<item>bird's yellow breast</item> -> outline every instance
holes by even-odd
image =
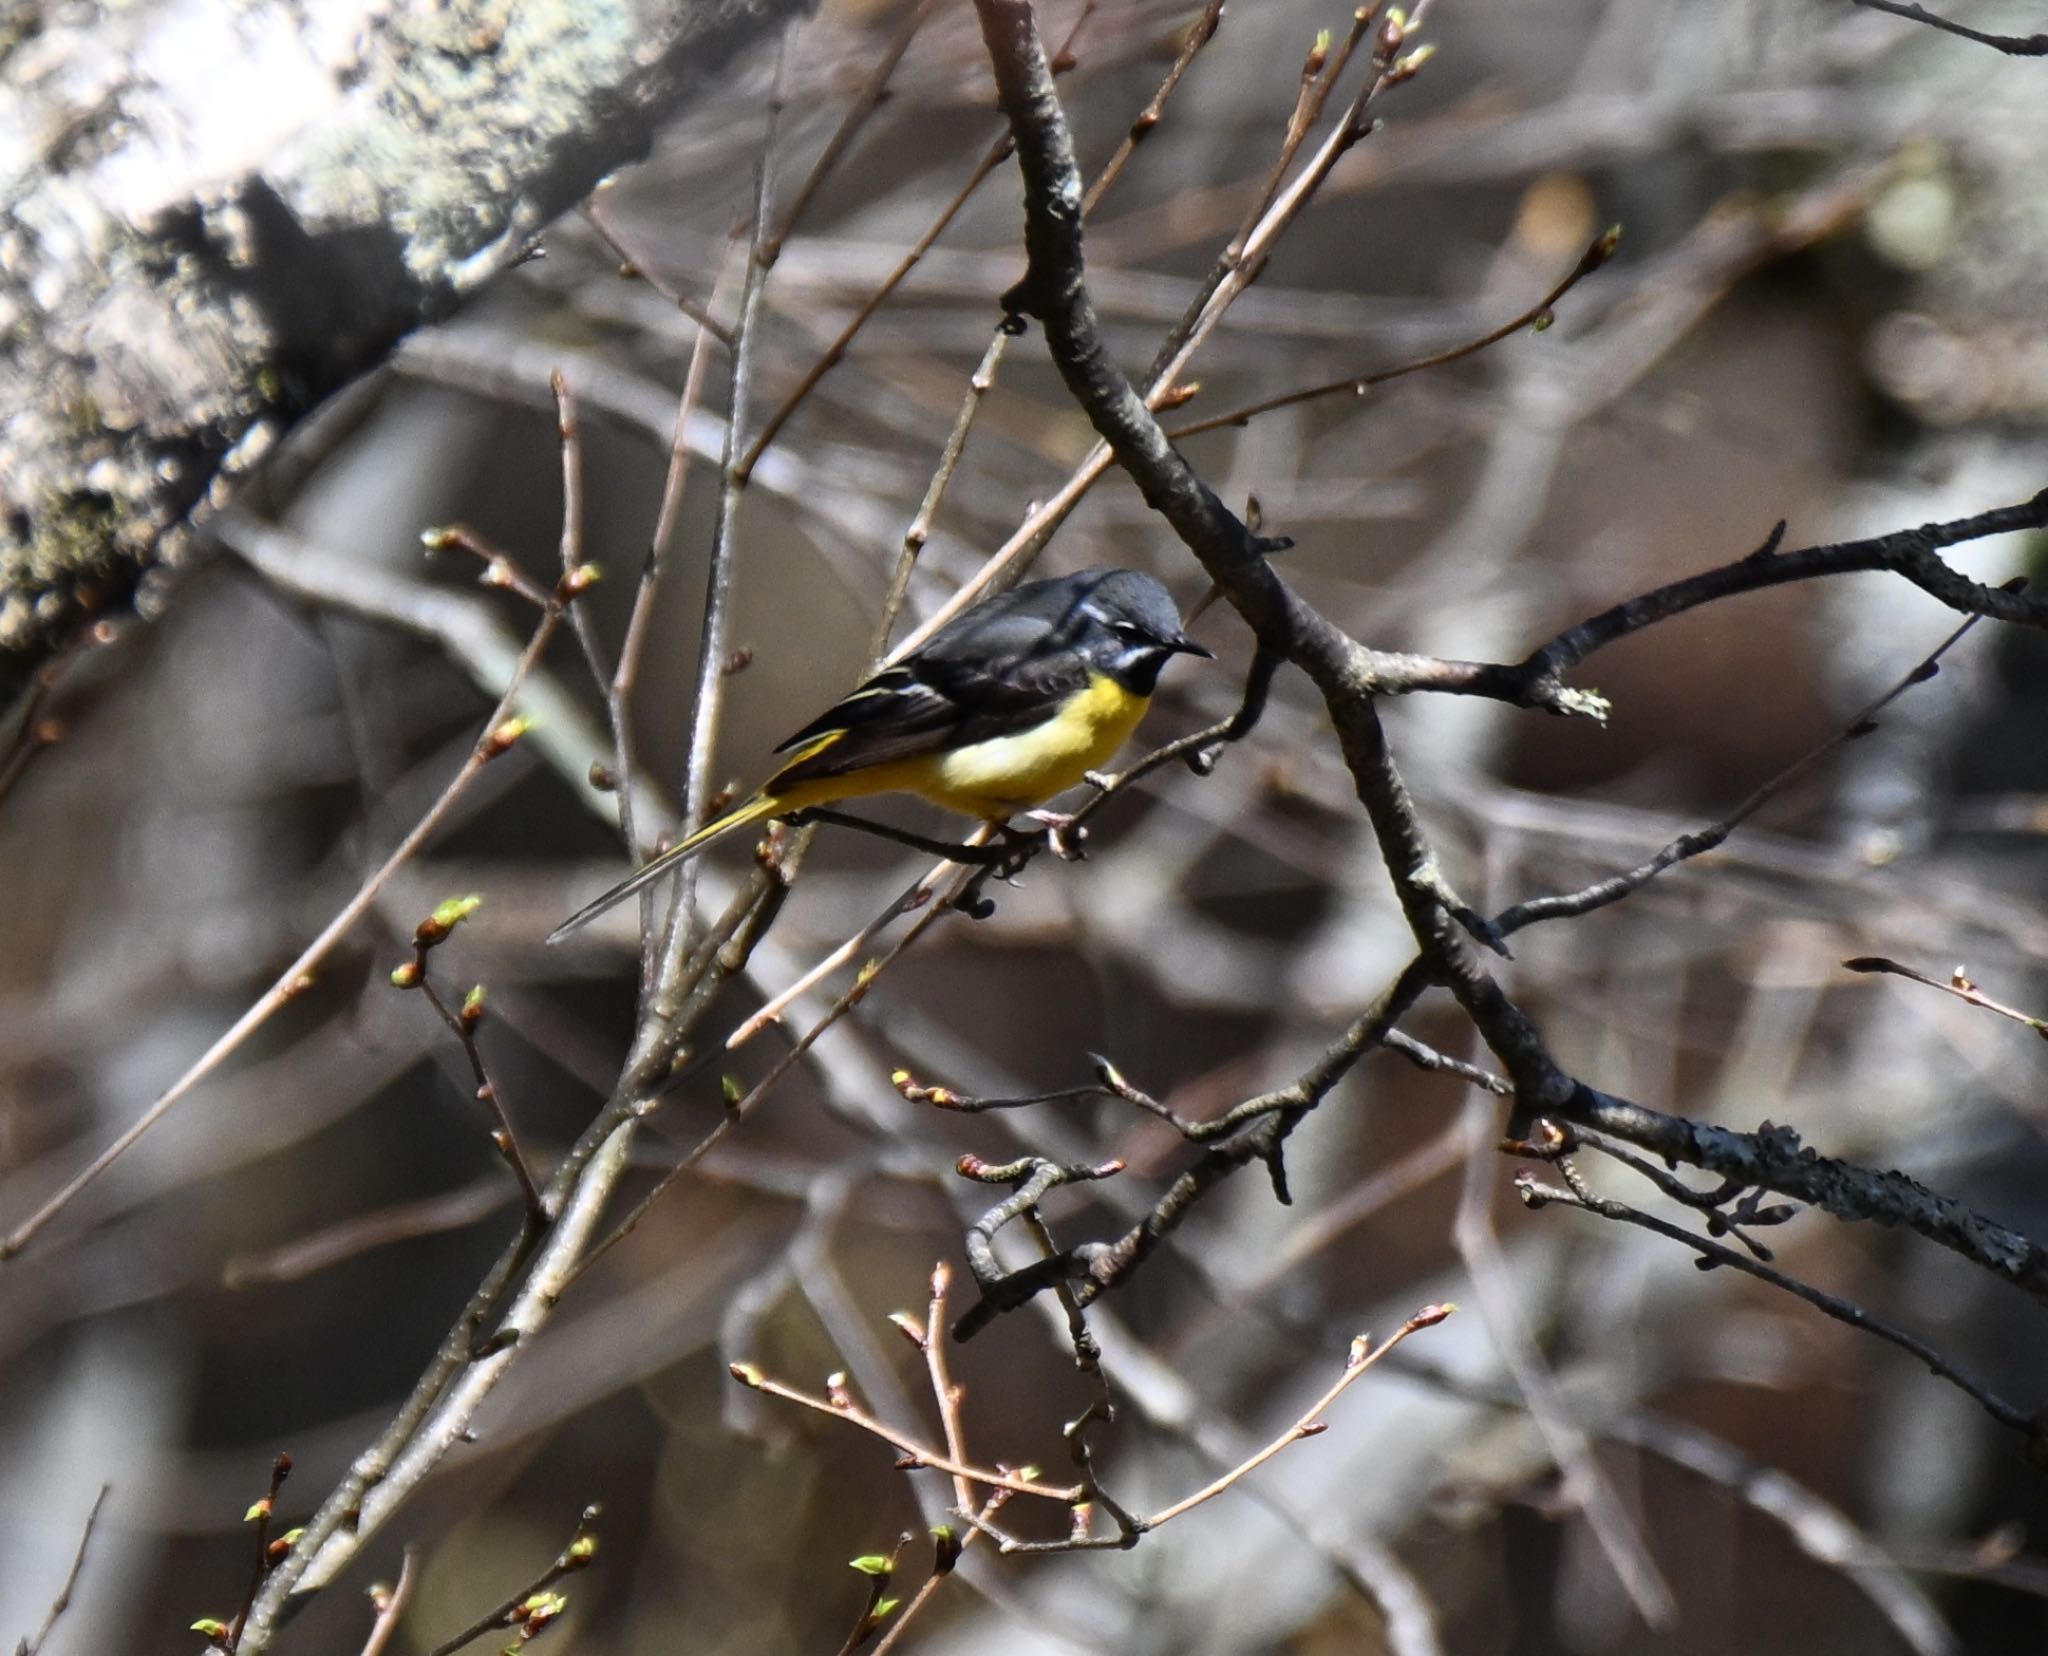
[[[912,790],[947,808],[995,819],[1038,804],[1082,782],[1087,772],[1106,763],[1126,742],[1147,710],[1148,698],[1134,694],[1107,676],[1097,675],[1048,720],[1030,729],[933,756],[931,779]]]
[[[846,775],[809,780],[775,792],[777,807],[792,809],[891,792],[910,792],[952,811],[998,822],[1083,782],[1087,772],[1106,763],[1132,734],[1149,701],[1100,674],[1045,721],[1027,730],[939,753],[875,765]]]

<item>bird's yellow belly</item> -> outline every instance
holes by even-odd
[[[904,786],[947,809],[995,820],[1038,804],[1082,782],[1087,772],[1106,763],[1126,742],[1145,713],[1148,700],[1099,675],[1052,718],[1031,729],[934,756],[920,763],[928,767],[927,776]]]

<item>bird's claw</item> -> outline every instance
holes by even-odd
[[[1048,848],[1063,861],[1076,861],[1084,859],[1087,830],[1072,814],[1038,809],[1027,813],[1030,819],[1040,824]]]

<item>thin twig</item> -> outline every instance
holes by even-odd
[[[1363,1334],[1352,1341],[1342,1374],[1294,1423],[1271,1442],[1190,1495],[1149,1516],[1134,1520],[1132,1534],[1095,1537],[1080,1535],[1049,1541],[1023,1541],[990,1526],[990,1532],[1003,1554],[1035,1554],[1127,1548],[1144,1535],[1220,1495],[1292,1445],[1329,1429],[1321,1417],[1348,1388],[1412,1334],[1443,1321],[1458,1309],[1452,1304],[1429,1305],[1414,1314],[1385,1342],[1375,1348]]]
[[[543,655],[566,611],[571,596],[557,591],[513,669],[509,685],[486,720],[484,729],[459,769],[406,836],[271,986],[113,1141],[0,1241],[0,1266],[17,1256],[39,1233],[266,1022],[310,984],[330,954],[376,901],[392,878],[433,835],[484,766],[505,751],[505,731],[525,679]]]
[[[758,255],[764,266],[772,266],[779,258],[782,248],[823,184],[847,152],[857,134],[882,101],[890,79],[914,39],[941,0],[919,0],[902,21],[803,182],[794,193],[779,228],[764,237]]]
[[[754,1390],[789,1401],[828,1416],[841,1419],[895,1447],[904,1457],[903,1470],[935,1470],[982,1488],[996,1489],[1070,1505],[1085,1495],[1080,1486],[1058,1486],[992,1468],[983,1468],[957,1461],[948,1454],[918,1443],[915,1439],[861,1408],[846,1390],[842,1374],[828,1377],[826,1396],[817,1396],[769,1377],[751,1362],[734,1362],[728,1368],[733,1379]]]
[[[991,144],[960,189],[865,302],[772,413],[735,471],[742,478],[748,478],[784,427],[827,374],[843,360],[854,339],[909,275],[1008,152],[1007,138]]]
[[[1069,1280],[1061,1275],[1051,1285],[1065,1322],[1077,1369],[1092,1394],[1088,1406],[1062,1426],[1062,1436],[1088,1496],[1074,1509],[1072,1533],[1086,1535],[1098,1507],[1109,1515],[1120,1540],[1134,1545],[1143,1528],[1140,1519],[1106,1490],[1095,1463],[1090,1431],[1098,1424],[1108,1426],[1117,1419],[1117,1409],[1100,1342],[1088,1324],[1086,1312]],[[1034,1204],[1022,1216],[1043,1258],[1053,1258],[1060,1253],[1041,1208]]]
[[[416,1549],[409,1544],[403,1551],[400,1575],[395,1585],[371,1589],[377,1618],[359,1656],[384,1656],[412,1597],[418,1574]]]
[[[1936,15],[1910,0],[1852,0],[1852,4],[1924,24],[1936,30],[1994,48],[2003,53],[2016,56],[2048,56],[2048,33],[2038,33],[2028,36],[2006,35],[1982,32]]]
[[[549,589],[523,571],[516,560],[469,525],[457,523],[432,528],[421,535],[422,543],[430,553],[460,552],[472,557],[480,566],[479,585],[511,591],[539,611],[545,611],[550,601]],[[561,379],[557,372],[551,376],[551,396]],[[559,422],[561,404],[556,405]]]
[[[1997,536],[2048,528],[2048,488],[2025,501],[1953,520],[1854,541],[1780,550],[1776,536],[1742,559],[1637,595],[1563,632],[1509,671],[1532,678],[1556,675],[1580,663],[1600,648],[1702,605],[1783,584],[1853,573],[1887,571],[1898,574],[1956,612],[2048,629],[2048,603],[2024,595],[2025,581],[2014,579],[1993,588],[1965,578],[1938,555],[1947,548]]]
[[[111,1485],[102,1485],[87,1515],[73,1559],[62,1584],[37,1632],[31,1637],[23,1639],[17,1646],[16,1656],[39,1656],[54,1627],[69,1608],[86,1560],[88,1549],[103,1508],[111,1492]]]
[[[1010,153],[1010,140],[1006,131],[992,141],[958,190],[769,417],[738,466],[737,474],[744,483],[785,426],[826,375],[843,360],[854,339],[917,267],[984,182]],[[1061,51],[1069,51],[1094,10],[1094,0],[1088,0],[1069,32]]]
[[[947,1330],[946,1304],[952,1273],[943,1260],[934,1265],[923,1341],[928,1377],[948,1452],[954,1459],[965,1461],[967,1452],[961,1414],[961,1391],[951,1378],[947,1354]],[[954,1479],[956,1505],[964,1510],[971,1504],[972,1492],[964,1478]]]
[[[935,1550],[933,1568],[910,1601],[893,1620],[882,1638],[875,1646],[872,1656],[887,1656],[910,1624],[952,1573],[960,1555],[978,1538],[1012,1497],[1009,1491],[999,1489],[991,1492],[978,1511],[971,1511],[967,1535],[957,1537],[948,1526],[933,1531]]]
[[[637,744],[633,736],[632,711],[642,658],[655,614],[655,601],[673,542],[684,499],[691,460],[687,431],[701,396],[713,334],[701,325],[694,340],[678,403],[660,502],[616,665],[606,691],[607,711],[613,738],[620,825],[629,855],[637,862],[643,854],[633,806],[637,765]],[[650,886],[641,900],[641,995],[651,991],[656,971],[655,892]]]
[[[239,1611],[230,1625],[222,1647],[231,1656],[239,1650],[242,1636],[264,1580],[275,1564],[270,1545],[269,1530],[274,1517],[277,1498],[293,1467],[292,1456],[280,1452],[274,1459],[266,1495],[251,1507],[248,1519],[254,1524],[254,1554],[249,1582]]]
[[[1002,864],[1018,855],[1019,843],[1036,837],[983,824],[962,841],[958,842],[909,830],[828,807],[816,806],[800,810],[781,820],[799,828],[826,825],[842,827],[914,849],[953,865],[983,867]],[[990,833],[1004,833],[1007,837],[1000,843],[990,843]]]
[[[1280,152],[1256,194],[1247,205],[1237,227],[1208,275],[1208,292],[1210,296],[1242,258],[1261,221],[1272,206],[1303,143],[1320,122],[1329,97],[1343,77],[1353,55],[1379,15],[1378,0],[1357,7],[1343,39],[1332,52],[1327,31],[1319,33],[1304,59],[1300,90],[1284,131]]]
[[[725,1039],[726,1050],[735,1050],[781,1019],[791,1005],[832,973],[862,953],[899,916],[926,908],[934,899],[940,885],[962,865],[948,858],[927,870],[886,907],[747,1018]],[[962,851],[985,844],[994,830],[984,823],[967,841]]]
[[[1997,1001],[1984,994],[1959,968],[1948,980],[1937,979],[1885,957],[1867,956],[1848,959],[1842,963],[1845,969],[1859,973],[1896,975],[1955,997],[1968,1004],[2022,1024],[2044,1038],[2048,1038],[2048,1019],[2031,1015]]]
[[[1194,1493],[1145,1519],[1145,1527],[1152,1530],[1217,1496],[1293,1444],[1327,1428],[1321,1417],[1363,1374],[1415,1332],[1442,1322],[1457,1309],[1453,1304],[1428,1305],[1408,1318],[1388,1340],[1374,1348],[1366,1336],[1361,1335],[1352,1342],[1343,1373],[1290,1427],[1254,1455]]]
[[[1676,1623],[1677,1600],[1652,1555],[1641,1525],[1629,1512],[1589,1442],[1588,1433],[1564,1402],[1557,1380],[1539,1348],[1511,1276],[1493,1219],[1493,1103],[1484,1093],[1474,1093],[1462,1108],[1467,1152],[1466,1175],[1452,1229],[1454,1243],[1472,1281],[1488,1331],[1528,1415],[1561,1474],[1566,1492],[1584,1516],[1592,1535],[1633,1609],[1651,1629],[1666,1630]]]
[[[7,735],[4,752],[0,752],[0,801],[4,801],[34,759],[62,739],[66,729],[60,720],[41,717],[42,710],[64,670],[78,656],[79,646],[74,645],[57,659],[43,665],[31,678],[26,692],[7,710],[12,728]]]
[[[889,1585],[903,1550],[912,1540],[911,1532],[903,1531],[888,1554],[853,1560],[851,1566],[868,1577],[868,1598],[860,1614],[839,1647],[836,1656],[855,1656],[873,1638],[897,1603],[887,1598]]]
[[[1082,201],[1081,213],[1084,219],[1092,215],[1124,169],[1136,149],[1160,123],[1168,101],[1201,50],[1213,39],[1224,11],[1224,0],[1209,0],[1201,14],[1183,29],[1180,48],[1155,94],[1132,123],[1121,142],[1090,185]]]
[[[1169,434],[1175,441],[1219,428],[1243,425],[1262,414],[1334,395],[1362,396],[1372,388],[1409,375],[1453,364],[1533,327],[1548,327],[1556,306],[1578,283],[1608,263],[1619,243],[1618,229],[1610,229],[1591,244],[1574,269],[1536,302],[1506,322],[1463,343],[1384,369],[1374,370],[1273,396],[1172,429]]]
[[[903,606],[916,565],[932,531],[940,505],[960,461],[972,425],[994,380],[1012,335],[1000,327],[994,330],[980,363],[969,378],[968,387],[938,463],[918,509],[904,535],[898,559],[877,625],[870,657],[877,667],[885,660],[888,637]]]
[[[1514,1185],[1524,1204],[1535,1210],[1554,1203],[1573,1207],[1605,1219],[1646,1229],[1678,1242],[1714,1264],[1735,1269],[1796,1296],[1832,1318],[1894,1344],[1973,1399],[1998,1424],[2024,1434],[2032,1441],[2040,1429],[2035,1415],[2004,1400],[1919,1339],[1878,1319],[1857,1305],[1816,1288],[1736,1250],[1615,1199],[1601,1198],[1540,1182],[1530,1173],[1518,1174]]]
[[[539,1574],[523,1588],[461,1632],[434,1646],[428,1656],[447,1656],[491,1632],[520,1626],[532,1620],[535,1603],[554,1583],[589,1566],[598,1555],[597,1523],[603,1509],[595,1504],[584,1507],[571,1540]]]
[[[1518,902],[1491,918],[1491,927],[1504,939],[1535,923],[1561,918],[1576,917],[1621,900],[1676,865],[1714,850],[1775,797],[1838,749],[1875,731],[1877,715],[1909,690],[1936,677],[1943,657],[1966,637],[1981,617],[1971,616],[1951,632],[1925,657],[1852,717],[1843,727],[1761,784],[1729,814],[1709,826],[1679,836],[1635,868],[1570,893]]]
[[[562,477],[562,506],[558,543],[560,572],[564,578],[583,564],[584,470],[582,431],[576,400],[565,375],[558,369],[550,375],[550,387],[556,404],[558,444]],[[586,614],[578,613],[571,625],[582,643],[600,687],[605,681],[593,625]]]
[[[753,350],[759,309],[769,269],[760,255],[772,201],[774,147],[780,119],[786,35],[778,36],[773,83],[762,145],[756,164],[753,216],[748,257],[731,348],[726,422],[721,458],[721,482],[705,579],[705,596],[696,691],[687,738],[681,828],[685,834],[708,819],[714,788],[712,768],[723,708],[737,522],[746,482],[733,463],[748,418]],[[696,866],[686,862],[673,886],[667,914],[664,970],[684,949],[688,927],[685,918],[695,898]]]
[[[475,1097],[491,1124],[491,1142],[512,1173],[529,1214],[539,1219],[546,1215],[528,1159],[521,1148],[499,1090],[486,1065],[476,1036],[484,1004],[477,990],[465,999],[461,1013],[449,1007],[422,969],[417,986],[439,1018],[457,1039],[471,1070]]]
[[[709,305],[692,298],[651,270],[625,243],[606,217],[606,188],[602,186],[579,204],[578,212],[599,238],[621,262],[621,275],[646,282],[655,292],[716,339],[729,347],[732,342],[732,330],[715,318]]]
[[[495,1171],[464,1187],[352,1217],[261,1254],[232,1256],[222,1269],[221,1286],[232,1291],[294,1282],[376,1248],[465,1228],[491,1216],[506,1206],[513,1194]]]

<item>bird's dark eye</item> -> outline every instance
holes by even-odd
[[[1147,636],[1143,628],[1128,621],[1112,622],[1110,630],[1119,637],[1129,641],[1138,642],[1145,641]]]

